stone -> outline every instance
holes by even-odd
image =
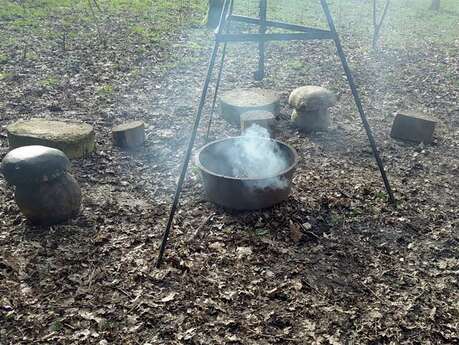
[[[70,174],[66,173],[59,177],[48,182],[32,185],[17,185],[15,192],[15,199],[18,206],[21,211],[28,220],[35,224],[46,225],[50,225],[60,223],[78,215],[81,207],[81,190],[76,180]]]
[[[93,127],[85,123],[61,121],[57,120],[35,119],[29,120],[22,120],[8,126],[7,129],[9,145],[12,149],[24,146],[35,145],[39,145],[46,146],[58,149],[64,152],[68,158],[73,159],[81,158],[86,156],[93,152],[95,148],[95,136]]]
[[[34,145],[35,146],[24,146],[11,151],[3,158],[1,165],[1,171],[8,182],[13,185],[27,185],[40,183],[54,180],[64,174],[70,168],[70,162],[66,156],[62,151],[52,148]]]
[[[317,131],[323,131],[327,130],[330,124],[330,119],[329,112],[327,108],[323,108],[316,110],[311,111],[295,110],[293,111],[291,119],[293,124],[300,129],[306,132]]]
[[[122,148],[129,149],[133,149],[138,147],[144,144],[145,140],[145,126],[144,122],[140,121],[132,121],[117,126],[112,129],[112,137],[114,145]]]
[[[294,90],[291,94],[289,98],[289,104],[297,110],[307,111],[322,110],[320,109],[328,108],[336,104],[337,100],[336,95],[332,92],[322,87],[316,86],[304,86]]]
[[[420,143],[429,144],[432,142],[434,132],[437,121],[429,116],[422,113],[409,111],[403,111],[396,114],[391,131],[391,137],[398,139]]]
[[[253,125],[257,125],[266,129],[272,138],[273,137],[274,131],[275,121],[275,117],[273,113],[267,111],[257,110],[255,111],[251,111],[243,113],[240,117],[241,121],[241,133],[244,134],[248,128],[249,128]]]
[[[221,107],[222,117],[231,124],[236,126],[240,126],[240,115],[249,111],[264,110],[276,114],[279,112],[280,104],[280,96],[273,91],[264,89],[253,88],[251,89],[235,89],[224,93],[221,98]]]

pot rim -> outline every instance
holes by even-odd
[[[299,161],[299,157],[297,151],[290,145],[281,141],[275,139],[263,137],[256,137],[261,140],[274,142],[287,148],[293,155],[293,162],[285,169],[277,173],[277,174],[264,177],[255,178],[243,177],[242,178],[238,177],[224,175],[216,173],[210,170],[203,165],[200,158],[202,153],[211,146],[221,142],[228,141],[232,141],[240,139],[245,138],[244,136],[236,136],[234,137],[230,137],[213,141],[205,145],[199,149],[196,155],[196,164],[200,170],[205,172],[210,175],[221,178],[230,180],[241,181],[259,181],[266,180],[282,176],[293,170],[297,167]]]

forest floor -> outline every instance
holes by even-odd
[[[14,203],[14,190],[0,176],[0,344],[457,344],[459,340],[459,232],[458,228],[459,118],[459,46],[458,39],[440,43],[422,40],[397,48],[384,46],[375,54],[365,42],[343,32],[342,39],[399,205],[396,210],[387,203],[387,196],[332,42],[315,42],[268,45],[267,78],[255,83],[252,77],[257,59],[254,47],[246,44],[231,46],[223,78],[223,91],[238,87],[261,87],[275,90],[281,94],[282,108],[278,118],[279,139],[293,146],[301,156],[289,200],[273,208],[254,212],[229,212],[206,202],[198,170],[190,167],[162,268],[154,267],[206,70],[213,35],[195,23],[152,38],[145,26],[126,32],[127,22],[141,22],[142,17],[127,14],[102,19],[104,36],[98,35],[97,27],[74,23],[87,36],[66,38],[29,33],[27,44],[5,44],[0,59],[0,159],[9,151],[5,127],[18,119],[42,117],[85,121],[96,128],[97,152],[84,159],[72,161],[72,172],[83,190],[82,214],[65,224],[39,228],[28,223]],[[340,100],[332,110],[333,125],[329,131],[311,134],[300,133],[288,122],[292,111],[286,102],[292,89],[306,84],[319,85],[335,90]],[[439,121],[432,146],[399,142],[388,136],[395,113],[404,108],[432,113]],[[111,127],[133,118],[146,122],[147,138],[145,147],[135,152],[123,152],[111,147]],[[240,133],[217,116],[210,135],[219,139]],[[1,37],[25,37],[20,29],[0,25]],[[195,148],[202,146],[209,112],[208,101]],[[176,8],[172,18],[186,18],[191,9]],[[43,26],[55,23],[49,17]]]

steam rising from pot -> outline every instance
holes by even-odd
[[[211,202],[227,208],[239,210],[251,210],[267,208],[284,201],[288,199],[293,175],[298,163],[298,156],[295,150],[287,144],[269,138],[266,130],[261,127],[255,126],[249,129],[243,137],[232,137],[215,141],[206,145],[200,149],[197,158],[197,163],[200,170],[207,198]]]
[[[258,125],[254,124],[246,130],[242,140],[235,141],[234,145],[227,146],[220,152],[222,160],[226,161],[227,169],[227,174],[233,177],[241,178],[248,187],[259,188],[271,188],[275,189],[286,188],[289,182],[284,179],[279,177],[280,173],[289,167],[289,160],[285,151],[283,151],[277,142],[270,140],[260,140],[260,137],[269,139],[269,134],[268,130]]]

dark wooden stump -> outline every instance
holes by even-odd
[[[120,147],[124,149],[134,149],[139,147],[143,145],[145,141],[145,126],[143,122],[139,121],[133,121],[116,126],[112,129],[112,133],[113,141],[114,145]]]
[[[435,127],[437,121],[429,116],[419,112],[404,111],[397,114],[394,120],[391,132],[391,137],[398,139],[416,142],[418,143],[431,144]]]

